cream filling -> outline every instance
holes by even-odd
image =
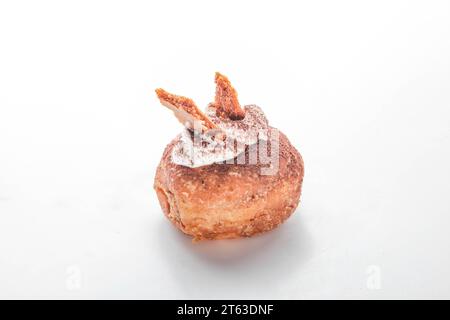
[[[193,134],[190,130],[184,129],[178,142],[174,147],[172,151],[172,161],[176,164],[193,168],[218,163],[223,163],[228,160],[234,159],[244,152],[246,147],[256,144],[260,140],[267,141],[269,128],[267,120],[262,110],[257,105],[250,105],[243,107],[246,113],[244,119],[240,120],[223,120],[217,117],[215,107],[209,106],[206,111],[207,116],[227,135],[225,140],[218,139],[214,136],[207,133],[203,134]]]

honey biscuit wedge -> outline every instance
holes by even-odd
[[[241,107],[239,103],[236,90],[232,86],[228,78],[217,71],[215,75],[216,91],[214,105],[216,107],[217,115],[223,119],[240,120],[245,117],[245,111]]]
[[[204,133],[210,130],[218,130],[218,128],[196,105],[192,99],[185,97],[172,94],[163,89],[159,88],[155,90],[155,91],[162,105],[172,110],[177,119],[185,126],[189,129],[195,131],[201,131],[198,133]]]

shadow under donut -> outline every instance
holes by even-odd
[[[169,269],[185,291],[186,296],[180,298],[204,299],[221,298],[264,298],[266,293],[269,298],[271,287],[275,290],[280,281],[289,281],[289,276],[296,272],[300,272],[302,265],[312,257],[313,251],[313,244],[312,239],[302,220],[301,215],[297,212],[283,224],[270,232],[250,238],[228,240],[202,241],[198,243],[192,243],[191,238],[176,230],[168,221],[162,220],[160,230],[161,234],[158,238]]]

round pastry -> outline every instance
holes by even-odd
[[[299,203],[304,172],[304,165],[300,154],[290,143],[286,136],[277,129],[270,127],[262,110],[254,104],[240,108],[236,92],[226,77],[216,72],[216,94],[215,101],[209,105],[205,113],[201,112],[191,99],[171,94],[161,89],[156,90],[161,103],[172,110],[186,128],[166,147],[156,173],[154,187],[164,214],[182,231],[197,240],[208,239],[225,239],[250,236],[273,229],[280,224],[294,212]]]

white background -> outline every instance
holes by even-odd
[[[394,298],[450,298],[450,5],[448,1],[177,1],[1,1],[0,6],[0,298]],[[193,244],[164,218],[152,187],[155,170],[165,145],[182,129],[173,116],[158,103],[153,90],[158,87],[193,98],[202,108],[214,98],[214,71],[225,73],[236,87],[242,104],[256,103],[264,109],[272,125],[283,130],[304,157],[306,167],[302,203],[294,215],[276,231],[250,239]]]

